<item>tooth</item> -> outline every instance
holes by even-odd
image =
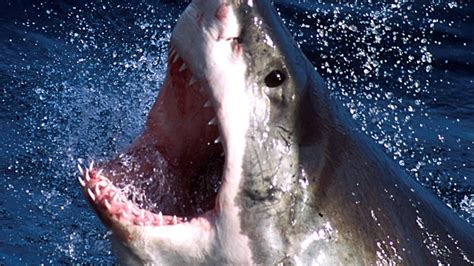
[[[174,47],[170,47],[169,52],[169,57],[172,58],[176,53],[176,49]]]
[[[172,62],[173,64],[177,62],[176,61],[180,58],[178,54],[176,54],[175,57],[174,57]]]
[[[95,196],[90,188],[88,188],[87,191],[92,200],[95,201]]]
[[[90,163],[89,167],[89,171],[92,171],[93,169],[94,162],[93,159]]]
[[[89,170],[87,168],[86,170],[85,177],[87,182],[89,182],[91,179],[89,174]]]
[[[212,105],[211,106],[211,102],[209,99],[204,105],[204,107],[211,107]]]
[[[177,224],[177,218],[175,214],[173,217],[173,224]]]
[[[213,125],[217,123],[217,121],[216,117],[212,118],[208,123],[208,125]]]
[[[144,219],[145,217],[145,212],[142,208],[142,210],[140,210],[140,218]]]
[[[115,191],[115,193],[112,197],[113,202],[117,203],[118,201],[119,196],[119,192],[117,191]]]
[[[98,176],[98,177],[102,175],[103,171],[103,169],[101,169],[97,172],[96,176]]]
[[[104,204],[109,211],[111,210],[111,205],[106,198],[104,201]]]
[[[191,76],[191,78],[188,83],[188,86],[190,86],[197,82],[197,79],[193,76]]]
[[[78,177],[78,181],[80,182],[81,186],[85,187],[86,184],[84,180],[79,176]]]
[[[161,210],[158,215],[159,225],[162,226],[163,224],[163,216]]]
[[[94,185],[94,190],[96,195],[100,195],[101,194],[100,191],[99,185],[97,182],[95,186]]]
[[[216,143],[221,143],[221,137],[220,136],[214,140],[214,144],[215,143],[218,144]]]
[[[180,72],[181,72],[187,69],[187,67],[185,63],[183,63],[180,68],[179,71]]]
[[[80,164],[77,165],[79,172],[82,174],[80,175],[84,175],[84,171]]]

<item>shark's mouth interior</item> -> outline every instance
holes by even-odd
[[[219,123],[206,90],[207,81],[196,79],[174,47],[170,45],[167,77],[156,102],[149,115],[146,128],[130,149],[113,160],[95,167],[92,165],[86,168],[79,167],[83,177],[79,179],[85,194],[103,222],[112,227],[117,222],[123,225],[166,226],[187,222],[214,209],[216,197],[219,189],[225,160],[223,146],[219,140]]]

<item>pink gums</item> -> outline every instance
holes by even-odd
[[[85,170],[80,169],[84,179],[79,178],[84,194],[94,208],[98,213],[105,224],[111,224],[113,219],[117,220],[121,223],[127,225],[154,226],[160,226],[175,225],[184,222],[183,219],[175,216],[165,216],[160,213],[156,214],[146,210],[142,209],[134,203],[128,199],[122,190],[114,185],[112,183],[109,179],[101,174],[101,171],[97,171],[91,167]]]

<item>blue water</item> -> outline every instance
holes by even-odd
[[[164,78],[167,42],[173,26],[186,4],[176,1],[142,1],[138,4],[131,4],[126,1],[99,1],[93,5],[85,1],[7,1],[0,2],[0,218],[0,264],[36,263],[113,263],[107,232],[83,199],[76,180],[78,160],[105,159],[125,148],[141,130],[144,120]],[[462,1],[393,1],[366,3],[355,1],[282,1],[276,1],[279,12],[304,51],[327,82],[334,96],[340,99],[361,128],[375,140],[388,155],[414,178],[429,188],[464,219],[474,225],[474,39],[474,6]]]

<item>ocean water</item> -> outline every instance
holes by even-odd
[[[146,116],[163,81],[166,68],[167,44],[174,24],[186,5],[186,1],[113,1],[27,0],[5,0],[0,2],[0,155],[0,264],[30,264],[110,263],[114,261],[106,231],[84,199],[76,179],[78,161],[109,158],[127,146],[141,130]],[[333,95],[339,99],[363,131],[416,180],[429,188],[461,217],[474,225],[474,33],[474,5],[468,1],[349,1],[275,0],[277,9],[302,49],[326,81]]]

